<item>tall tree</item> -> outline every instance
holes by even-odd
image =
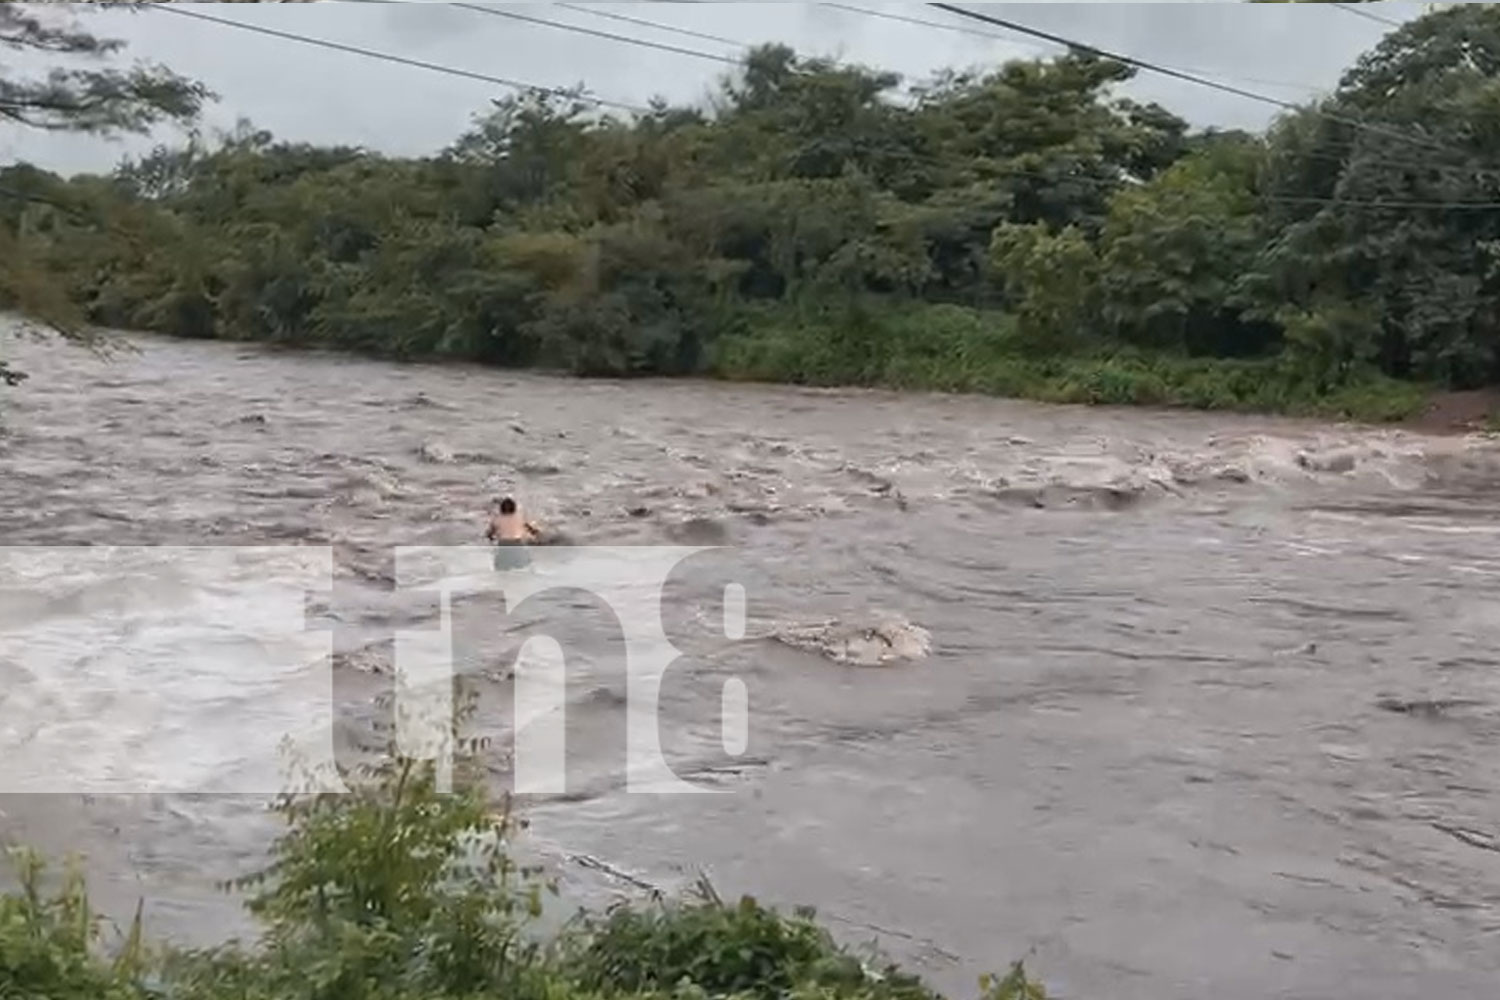
[[[1365,328],[1371,342],[1350,349],[1360,357],[1374,358],[1386,372],[1468,388],[1500,379],[1500,209],[1500,80],[1500,10],[1489,4],[1460,4],[1395,29],[1349,71],[1325,106],[1336,118],[1309,112],[1286,119],[1272,132],[1265,189],[1281,202],[1270,215],[1281,235],[1267,248],[1259,273],[1267,313],[1283,305],[1313,314],[1325,309],[1375,317]],[[1356,120],[1379,128],[1356,130],[1344,123]]]
[[[0,3],[0,46],[23,55],[63,61],[38,77],[0,63],[0,123],[35,129],[107,136],[145,132],[163,121],[185,123],[195,119],[210,93],[200,84],[187,80],[159,65],[140,63],[126,69],[102,64],[125,46],[121,40],[102,38],[82,28],[76,16],[57,5]],[[0,186],[0,201],[6,203],[0,214],[0,307],[10,308],[69,339],[83,343],[97,343],[78,308],[70,302],[58,280],[37,264],[35,235],[61,225],[104,224],[97,211],[62,192],[50,192],[43,178],[34,175],[30,184]],[[0,382],[11,385],[25,377],[0,360]],[[133,7],[129,4],[99,4],[103,7]]]
[[[1125,341],[1159,349],[1202,355],[1258,354],[1267,348],[1275,327],[1243,322],[1237,287],[1241,275],[1252,266],[1265,240],[1254,184],[1265,155],[1262,143],[1230,136],[1208,145],[1140,187],[1124,190],[1114,198],[1101,239],[1101,292],[1104,302],[1103,317],[1108,327]]]

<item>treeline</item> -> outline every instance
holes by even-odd
[[[1054,399],[1402,415],[1428,386],[1471,388],[1500,383],[1500,10],[1460,4],[1395,30],[1316,105],[1285,114],[1265,135],[1195,132],[1166,109],[1113,96],[1132,69],[1082,54],[944,77],[901,92],[895,75],[802,58],[779,46],[753,51],[707,112],[664,105],[630,119],[602,114],[579,95],[536,94],[499,101],[442,154],[417,160],[284,143],[252,128],[125,162],[112,176],[62,180],[22,166],[1,172],[0,187],[33,197],[0,199],[0,224],[95,324],[196,337],[311,345],[404,358],[450,357],[601,375],[709,373],[727,377],[981,390]]]

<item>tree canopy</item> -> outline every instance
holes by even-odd
[[[1135,69],[1081,52],[938,77],[900,92],[897,75],[761,46],[723,81],[709,110],[665,105],[631,118],[602,112],[581,93],[532,92],[494,100],[446,150],[418,159],[280,141],[252,126],[130,159],[107,177],[52,178],[20,166],[6,171],[0,185],[115,214],[133,240],[35,200],[7,216],[9,238],[25,240],[27,260],[96,324],[177,334],[325,346],[406,358],[450,356],[595,374],[692,373],[829,382],[856,381],[1029,392],[1051,398],[1277,407],[1368,392],[1409,400],[1389,379],[1467,387],[1500,382],[1500,83],[1500,13],[1487,5],[1455,5],[1392,30],[1324,99],[1284,115],[1264,135],[1194,131],[1168,109],[1119,96]],[[172,108],[185,113],[201,92],[184,88]]]

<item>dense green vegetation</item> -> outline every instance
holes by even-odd
[[[385,765],[355,781],[352,794],[288,795],[277,804],[288,824],[264,870],[236,882],[262,929],[260,939],[202,951],[151,947],[139,916],[117,941],[107,942],[78,875],[49,881],[37,855],[18,852],[20,890],[0,897],[0,998],[34,1000],[760,1000],[942,1000],[930,988],[874,954],[863,955],[837,944],[807,909],[783,915],[748,899],[727,905],[704,879],[695,898],[621,905],[602,913],[581,912],[550,936],[536,925],[555,889],[539,868],[522,866],[511,858],[518,823],[483,791],[484,768],[475,757],[459,759],[456,792],[439,792],[430,766],[391,753]],[[1044,992],[1015,964],[1006,975],[981,981],[982,1000],[1043,1000]]]
[[[190,336],[311,345],[413,359],[449,357],[602,375],[708,373],[737,378],[975,390],[1058,400],[1403,416],[1430,387],[1472,388],[1500,382],[1500,82],[1500,10],[1461,4],[1394,31],[1319,104],[1286,114],[1265,136],[1194,132],[1165,109],[1112,96],[1134,70],[1084,53],[943,77],[899,95],[895,75],[800,58],[782,47],[756,49],[708,111],[663,106],[629,119],[601,113],[581,95],[533,94],[499,100],[441,155],[413,160],[285,143],[250,127],[124,163],[112,176],[60,179],[19,164],[3,171],[0,187],[26,195],[0,204],[0,232],[94,324]]]

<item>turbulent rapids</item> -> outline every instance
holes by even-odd
[[[331,634],[338,752],[358,755],[388,710],[393,641],[433,623],[434,603],[400,587],[397,547],[480,545],[486,503],[501,491],[516,494],[559,544],[705,547],[673,581],[689,656],[662,691],[661,748],[677,774],[723,795],[650,796],[625,793],[626,685],[606,610],[573,593],[510,609],[483,595],[454,604],[455,660],[477,689],[498,785],[506,783],[517,665],[529,640],[553,635],[567,654],[567,792],[530,801],[533,845],[579,897],[687,883],[701,866],[722,890],[817,906],[861,939],[872,934],[939,984],[962,992],[997,953],[1028,954],[1064,997],[1487,996],[1500,972],[1500,762],[1488,751],[1500,734],[1500,446],[1486,439],[1199,414],[1052,408],[981,398],[660,382],[574,382],[462,367],[421,368],[144,339],[141,352],[105,363],[80,352],[22,341],[11,354],[34,378],[4,396],[0,457],[0,534],[10,546],[283,546],[331,552],[335,580],[308,616]],[[150,738],[149,717],[108,699],[109,640],[90,624],[107,614],[157,643],[162,685],[222,724],[220,739],[177,756],[184,775],[231,770],[255,728],[248,694],[211,680],[250,652],[228,644],[214,665],[174,660],[213,593],[209,580],[116,569],[0,584],[0,752],[19,761],[51,739],[84,762],[92,739]],[[156,931],[211,942],[237,930],[236,904],[212,888],[256,859],[274,832],[255,801],[208,796],[30,796],[0,799],[5,838],[86,852],[106,900],[127,915],[140,894]],[[722,690],[733,678],[749,691],[749,745],[730,755],[720,735]],[[728,583],[744,584],[749,624],[742,640],[724,634],[719,606]],[[136,717],[141,731],[102,733],[100,720]]]

